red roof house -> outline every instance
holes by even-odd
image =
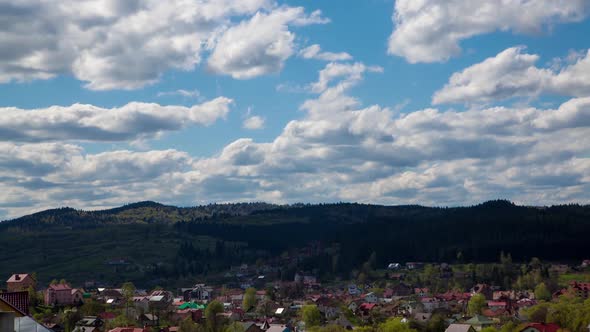
[[[558,325],[553,323],[529,323],[519,332],[556,332],[562,328]]]

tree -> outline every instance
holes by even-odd
[[[546,283],[541,283],[536,286],[534,291],[535,297],[538,300],[550,301],[552,296],[550,292],[547,288],[545,284]]]
[[[136,288],[132,282],[125,282],[122,286],[122,293],[123,297],[127,300],[130,300],[135,294],[135,292]]]
[[[33,286],[29,286],[28,289],[27,288],[30,303],[28,304],[32,307],[35,307],[40,304],[41,304],[42,300],[39,295],[37,291],[35,290]]]
[[[500,332],[512,332],[516,330],[517,328],[517,324],[516,324],[512,321],[508,321],[510,322],[505,323],[500,330]]]
[[[101,313],[105,311],[104,305],[92,299],[86,299],[83,304],[80,308],[80,310],[84,316],[97,316]]]
[[[487,327],[486,327],[481,330],[481,332],[497,332],[499,331],[495,328],[491,326]]]
[[[187,317],[182,321],[181,322],[179,326],[179,332],[199,332],[199,326],[193,321],[191,317]]]
[[[486,306],[486,300],[483,294],[476,294],[471,297],[471,298],[468,303],[468,314],[472,315],[481,314],[482,309]]]
[[[439,314],[434,314],[428,322],[426,327],[426,331],[431,332],[444,332],[446,327],[445,318],[443,315]]]
[[[224,312],[223,304],[219,302],[214,300],[214,301],[210,302],[206,309],[204,313],[206,321],[207,327],[207,332],[217,332],[221,331],[222,325],[222,319],[217,315]]]
[[[233,323],[226,327],[225,332],[243,332],[244,329],[243,328],[241,323],[239,322],[233,322]]]
[[[302,319],[305,323],[306,328],[307,328],[320,325],[321,321],[321,314],[317,306],[315,305],[304,305],[301,309],[301,313]]]
[[[546,322],[548,313],[549,305],[548,303],[541,303],[539,304],[531,307],[526,310],[525,313],[528,318],[529,321],[535,322],[542,323]]]
[[[257,302],[256,295],[256,289],[252,288],[248,288],[245,292],[243,299],[242,305],[242,309],[245,311],[249,310],[256,305],[256,300]]]
[[[126,314],[129,315],[129,311],[128,309],[134,295],[135,295],[135,291],[136,289],[133,283],[131,282],[125,282],[122,286],[122,294],[125,300],[126,306]]]
[[[107,321],[106,326],[107,329],[110,329],[121,326],[133,326],[135,323],[135,321],[122,314],[118,316],[117,316],[112,320]]]
[[[403,322],[401,318],[389,318],[388,320],[383,323],[379,325],[377,331],[380,332],[416,332],[416,330],[411,328],[410,327],[407,323]]]

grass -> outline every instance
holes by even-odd
[[[590,282],[590,273],[569,273],[567,274],[563,274],[559,275],[558,280],[559,285],[562,286],[567,286],[571,281],[586,282]]]

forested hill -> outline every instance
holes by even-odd
[[[129,278],[148,281],[156,275],[160,282],[186,276],[212,273],[243,262],[254,262],[259,259],[271,259],[293,249],[320,243],[318,254],[305,260],[299,268],[316,269],[321,273],[345,275],[362,264],[374,252],[378,263],[417,261],[475,262],[496,261],[500,251],[511,253],[514,260],[527,260],[533,257],[550,260],[571,261],[590,258],[590,206],[572,205],[545,207],[520,207],[506,201],[492,201],[471,207],[437,208],[418,206],[386,206],[342,203],[313,205],[305,204],[283,206],[260,203],[222,204],[181,208],[150,202],[142,202],[104,211],[81,211],[68,208],[49,210],[0,223],[0,262],[0,276],[15,272],[36,271],[44,278],[62,277],[67,273],[72,280]],[[113,271],[108,265],[109,260],[122,257],[127,263],[126,269]]]

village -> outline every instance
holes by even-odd
[[[38,284],[35,273],[15,273],[7,278],[5,288],[0,293],[0,331],[34,332],[177,332],[253,332],[344,331],[349,330],[389,332],[406,331],[472,332],[510,331],[535,332],[590,331],[590,260],[571,265],[541,263],[538,259],[519,265],[505,259],[498,264],[455,266],[447,264],[428,264],[416,262],[392,263],[380,270],[358,273],[356,279],[323,282],[311,271],[298,271],[291,281],[279,281],[273,266],[251,266],[243,264],[223,273],[224,284],[196,282],[180,289],[139,289],[130,281],[119,285],[103,285],[87,282],[83,285],[73,285],[64,280],[54,280],[48,285]],[[505,280],[504,285],[481,282],[470,284],[474,279],[485,279],[487,271],[496,277],[518,273],[517,281]],[[521,269],[509,273],[505,269]]]

